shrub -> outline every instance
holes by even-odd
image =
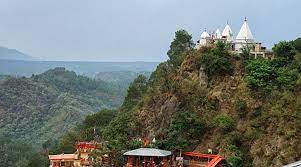
[[[181,149],[185,150],[189,147],[197,143],[193,143],[193,141],[198,141],[202,135],[205,129],[205,125],[202,120],[200,120],[198,116],[195,113],[182,111],[180,110],[173,116],[170,128],[168,134],[167,139],[162,143],[161,143],[165,149]]]
[[[231,157],[227,158],[227,161],[230,167],[242,167],[243,165],[243,159],[241,157],[237,156],[229,156]]]
[[[243,165],[243,155],[239,148],[235,145],[231,145],[231,144],[227,146],[226,151],[231,153],[231,156],[226,159],[226,160],[230,167],[242,167]]]
[[[279,88],[284,89],[293,89],[296,84],[296,82],[298,78],[298,70],[296,69],[280,68],[278,69],[277,70],[277,74],[276,81]]]
[[[204,53],[201,59],[201,63],[204,67],[206,72],[209,76],[216,76],[223,75],[232,74],[234,67],[232,63],[231,62],[231,57],[228,51],[227,46],[226,44],[220,42],[218,43],[217,43],[216,47],[211,50],[212,51],[208,53]]]
[[[273,83],[271,82],[275,79],[276,73],[274,67],[272,66],[270,61],[265,59],[253,59],[248,62],[246,68],[247,73],[246,78],[245,78],[248,85],[250,87],[253,89],[257,90],[261,89],[268,90],[272,89]]]
[[[241,119],[242,118],[245,116],[247,108],[247,106],[246,102],[240,99],[238,99],[237,101],[236,99],[234,106],[235,104],[235,109]]]
[[[215,118],[214,123],[215,126],[220,129],[224,132],[228,132],[234,129],[235,125],[235,123],[233,119],[227,115],[226,114],[223,114],[219,115]]]
[[[297,51],[292,43],[293,42],[282,41],[277,44],[276,43],[272,49],[277,59],[279,58],[285,60],[283,61],[287,61],[287,63],[291,62],[294,58],[294,56],[297,52]]]

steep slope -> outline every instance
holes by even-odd
[[[38,75],[34,75],[30,78],[17,78],[11,77],[1,80],[0,85],[0,133],[12,139],[17,139],[24,140],[30,143],[40,144],[49,139],[53,139],[54,140],[74,127],[80,122],[82,121],[85,115],[93,113],[103,108],[115,108],[119,106],[123,99],[123,94],[109,84],[101,81],[97,81],[81,76],[75,74],[74,72],[68,71],[63,68],[57,68]]]
[[[115,153],[117,149],[116,164],[123,150],[136,148],[143,146],[138,138],[145,138],[151,140],[156,137],[156,142],[150,146],[170,150],[179,149],[187,151],[197,151],[206,153],[209,148],[215,153],[225,156],[230,166],[258,166],[262,167],[271,166],[279,166],[301,159],[301,109],[301,100],[300,96],[301,80],[300,76],[301,72],[300,60],[291,42],[281,42],[273,47],[275,56],[274,60],[254,59],[247,48],[239,55],[230,53],[225,43],[218,43],[213,47],[205,47],[198,50],[193,49],[191,37],[187,32],[181,30],[176,33],[176,38],[172,43],[168,54],[170,59],[166,62],[161,63],[153,73],[148,81],[139,76],[131,85],[124,102],[117,114],[106,127],[101,126],[98,132],[103,140],[107,141],[108,146]],[[103,117],[96,117],[97,120],[102,121]],[[91,127],[99,127],[92,123]]]
[[[288,65],[279,65],[280,58],[273,61],[265,60],[247,60],[230,55],[222,61],[222,55],[228,54],[221,50],[205,48],[202,50],[189,52],[178,69],[171,69],[163,75],[156,75],[153,82],[139,104],[134,110],[136,123],[133,136],[139,137],[156,138],[158,147],[169,149],[181,148],[185,150],[205,152],[210,148],[227,158],[229,163],[233,166],[280,166],[300,159],[301,130],[300,62],[292,62]],[[168,68],[167,62],[158,67],[153,74],[160,73]],[[225,59],[230,61],[232,65],[227,67]],[[261,66],[251,68],[255,64]],[[267,79],[264,83],[261,79]]]

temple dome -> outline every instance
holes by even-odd
[[[228,41],[232,41],[233,39],[233,33],[229,25],[227,24],[224,29],[222,33],[222,36],[227,38]]]
[[[254,38],[249,27],[246,18],[236,38],[236,41],[243,42],[253,42],[254,40]]]
[[[204,31],[201,35],[202,40],[203,39],[208,38],[210,38],[210,36],[208,32],[206,31]]]

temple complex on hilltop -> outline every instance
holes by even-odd
[[[227,23],[223,31],[222,32],[218,29],[212,33],[208,33],[206,30],[201,34],[201,38],[200,39],[197,43],[196,48],[198,49],[204,46],[211,46],[218,42],[219,41],[230,44],[230,48],[232,52],[237,53],[242,53],[242,48],[246,47],[250,49],[250,53],[256,58],[259,57],[268,58],[272,58],[272,56],[271,52],[267,51],[266,47],[263,47],[261,43],[256,41],[252,34],[251,30],[250,29],[246,17],[242,26],[240,30],[235,39],[234,38],[234,34],[229,24]]]

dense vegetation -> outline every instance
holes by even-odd
[[[32,75],[30,78],[22,77],[0,76],[0,134],[6,137],[1,140],[0,145],[1,151],[6,151],[8,157],[2,155],[0,160],[4,166],[20,166],[20,163],[27,164],[30,159],[29,156],[37,155],[41,155],[41,149],[44,150],[46,155],[48,148],[58,143],[57,139],[64,134],[75,128],[82,128],[77,126],[84,120],[86,115],[92,114],[105,108],[111,109],[119,107],[124,99],[126,88],[132,77],[129,73],[124,73],[123,77],[117,82],[107,82],[100,80],[95,80],[76,74],[63,68],[56,68],[37,75]],[[115,116],[105,112],[111,110],[106,110],[95,114],[95,118],[102,117],[110,121],[109,118]],[[42,158],[36,163],[44,163],[43,156],[34,156],[33,158]],[[85,122],[89,123],[94,119],[88,116]],[[86,133],[89,134],[90,130],[88,125],[84,127],[87,131]],[[67,143],[63,143],[64,148],[68,147]],[[114,77],[118,79],[118,76],[112,75]],[[31,165],[34,166],[44,166],[42,165]],[[72,149],[74,143],[71,143]],[[109,71],[105,74],[109,75]],[[60,149],[59,152],[65,149]],[[100,122],[98,125],[102,125]],[[72,136],[70,132],[69,136]]]
[[[106,110],[87,117],[79,130],[63,137],[60,143],[68,141],[72,143],[78,139],[105,141],[106,153],[109,149],[116,164],[123,162],[121,154],[124,150],[136,148],[142,146],[139,138],[157,139],[149,146],[172,150],[174,149],[191,150],[206,152],[208,148],[212,148],[214,152],[225,156],[230,166],[278,166],[301,159],[301,109],[301,101],[300,54],[296,49],[300,44],[299,40],[289,42],[283,41],[273,47],[274,59],[270,60],[260,58],[254,59],[246,49],[240,56],[229,53],[226,45],[220,42],[214,47],[205,47],[198,50],[193,49],[194,45],[191,40],[191,36],[184,30],[178,31],[168,53],[170,59],[166,62],[160,63],[148,80],[140,75],[130,86],[123,105],[117,110]],[[204,72],[199,68],[203,69],[209,80],[203,80],[199,75]],[[54,150],[62,149],[63,144],[57,144]],[[92,127],[97,129],[96,135],[91,132]],[[72,151],[71,144],[68,151]]]
[[[0,152],[1,156],[0,161],[0,167],[31,167],[46,166],[47,163],[48,165],[48,160],[46,156],[43,156],[48,153],[46,152],[44,153],[38,152],[33,148],[32,148],[30,144],[17,140],[13,141],[9,139],[4,137],[0,137],[0,144],[1,142]]]

